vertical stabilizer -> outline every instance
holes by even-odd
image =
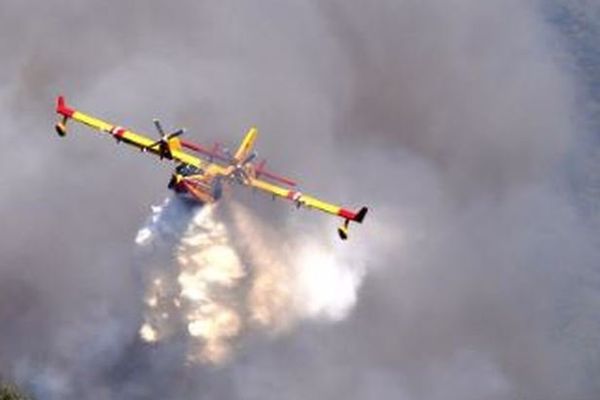
[[[236,152],[234,156],[236,162],[241,162],[247,158],[251,154],[258,132],[257,128],[253,127],[247,132],[241,144]]]

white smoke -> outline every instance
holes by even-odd
[[[305,243],[298,249],[293,266],[295,274],[295,295],[296,307],[302,315],[309,317],[322,317],[334,320],[341,320],[348,314],[356,302],[357,292],[365,272],[361,264],[353,264],[348,260],[328,247],[315,241],[311,243],[308,239],[301,242]]]
[[[140,250],[138,258],[143,270],[145,313],[139,332],[141,339],[149,343],[167,342],[185,335],[187,343],[186,362],[220,364],[230,359],[236,342],[246,331],[253,329],[272,334],[285,332],[304,319],[338,321],[347,316],[356,301],[358,289],[365,271],[361,264],[351,263],[336,246],[324,244],[319,237],[303,235],[280,244],[274,240],[275,230],[253,216],[250,210],[237,203],[232,203],[221,213],[218,205],[196,206],[178,198],[167,199],[161,206],[152,206],[152,214],[147,223],[138,233],[136,242]]]
[[[599,252],[597,222],[598,184],[589,187],[589,212],[578,205],[581,187],[597,181],[598,163],[586,164],[585,152],[575,148],[587,117],[574,100],[573,63],[540,7],[544,2],[558,4],[557,19],[577,18],[566,26],[592,79],[598,75],[588,46],[580,47],[580,35],[590,35],[589,46],[598,49],[596,24],[598,7],[588,0],[564,1],[491,0],[254,2],[152,1],[108,7],[105,2],[8,1],[2,3],[0,47],[8,55],[0,69],[3,135],[12,144],[3,148],[2,222],[6,228],[0,242],[0,375],[32,389],[39,399],[175,398],[280,399],[382,398],[415,399],[517,398],[554,400],[599,398]],[[193,140],[233,143],[248,124],[257,124],[263,133],[258,147],[276,171],[298,179],[305,191],[351,206],[364,203],[376,210],[342,251],[334,248],[335,260],[359,275],[368,254],[368,273],[355,308],[349,295],[340,307],[315,299],[309,290],[298,291],[295,263],[304,239],[330,252],[330,244],[318,234],[293,229],[288,218],[265,203],[264,222],[277,227],[275,242],[262,235],[247,238],[257,247],[260,239],[267,250],[254,252],[262,264],[254,263],[251,250],[236,238],[236,252],[247,274],[238,288],[246,306],[240,336],[227,340],[244,345],[243,334],[256,329],[259,346],[232,346],[242,358],[217,373],[177,368],[190,336],[184,311],[174,301],[180,294],[176,248],[194,212],[165,218],[178,207],[164,209],[158,235],[139,247],[137,279],[130,275],[131,237],[144,217],[143,203],[161,196],[168,176],[164,163],[154,163],[74,124],[65,143],[51,134],[53,98],[65,93],[75,107],[151,135],[151,117],[190,128]],[[142,322],[137,300],[149,300],[149,292],[134,290],[140,280],[149,289],[156,278],[163,282],[155,303],[166,310],[166,337],[148,345],[136,339]],[[331,319],[332,309],[348,313],[344,323],[317,327],[303,318]],[[370,251],[345,264],[359,237],[369,241]],[[598,110],[597,104],[582,97],[586,110]],[[229,235],[239,235],[234,222],[225,224]],[[272,343],[265,332],[280,335]],[[598,88],[581,81],[591,93]]]

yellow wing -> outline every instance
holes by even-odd
[[[304,194],[298,191],[281,187],[259,179],[250,179],[248,183],[249,186],[263,191],[279,197],[287,199],[294,202],[298,206],[303,206],[316,209],[337,216],[341,217],[347,220],[358,222],[362,222],[367,211],[366,206],[357,212],[352,211],[344,208],[318,199]]]
[[[277,186],[259,179],[251,178],[247,184],[251,187],[255,188],[279,197],[293,201],[298,207],[303,206],[316,209],[340,217],[344,219],[344,223],[338,229],[339,237],[344,240],[348,238],[348,230],[350,221],[362,223],[368,211],[368,207],[363,207],[357,212],[352,211],[342,207],[322,201],[313,197],[305,195],[298,191]]]
[[[59,96],[57,100],[56,112],[62,116],[62,120],[56,124],[56,129],[59,135],[63,136],[67,134],[66,124],[69,119],[79,122],[99,131],[110,135],[115,138],[118,142],[122,142],[144,151],[160,156],[161,158],[165,156],[160,144],[155,140],[140,134],[135,133],[119,126],[109,123],[86,114],[80,111],[71,108],[66,105],[63,97]],[[180,142],[178,138],[173,138],[168,140],[168,155],[166,158],[203,169],[206,166],[204,161],[181,150]]]

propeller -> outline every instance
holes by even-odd
[[[147,151],[148,149],[159,145],[159,154],[161,159],[170,156],[169,140],[174,138],[180,136],[185,133],[185,129],[180,129],[171,133],[165,133],[159,120],[157,119],[153,119],[153,122],[157,130],[161,136],[161,138],[155,142],[143,148],[143,151]]]

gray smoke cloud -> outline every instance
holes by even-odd
[[[135,1],[124,2],[0,1],[0,114],[4,144],[1,151],[0,374],[21,384],[43,399],[171,398],[288,399],[312,398],[483,399],[596,399],[599,394],[599,260],[597,214],[582,212],[573,183],[581,173],[587,116],[578,107],[585,96],[561,32],[546,21],[545,7],[560,7],[577,15],[598,8],[589,2],[537,2],[512,0],[348,1],[263,2]],[[183,347],[150,348],[136,338],[144,310],[134,264],[134,238],[153,205],[165,197],[169,168],[74,125],[68,138],[59,141],[52,131],[54,97],[61,92],[80,109],[150,134],[152,117],[188,128],[192,138],[207,144],[214,140],[234,145],[251,124],[260,127],[258,149],[274,169],[303,183],[302,190],[349,206],[367,204],[372,210],[364,225],[355,227],[344,251],[365,258],[367,271],[351,315],[337,323],[309,321],[280,336],[256,335],[244,339],[231,363],[219,368],[183,365]],[[236,191],[235,196],[280,232],[282,243],[308,231],[325,240],[334,235],[335,223],[316,213],[295,211],[267,197]]]

